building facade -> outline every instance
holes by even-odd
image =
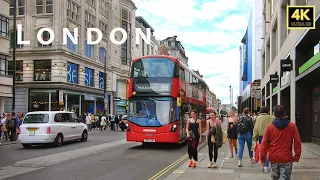
[[[261,92],[260,94],[261,89],[260,85],[261,79],[261,64],[262,30],[262,0],[257,0],[253,2],[252,11],[250,16],[246,33],[241,42],[240,51],[240,73],[243,73],[240,77],[242,82],[240,82],[240,99],[238,96],[238,109],[240,113],[245,107],[249,107],[252,112],[257,112],[260,110]]]
[[[216,110],[218,110],[218,106],[216,94],[214,92],[210,91],[211,97],[211,99],[212,103],[211,101],[212,106],[210,107],[212,107]]]
[[[156,55],[160,54],[159,47],[159,42],[158,42],[153,34],[154,32],[154,30],[147,22],[143,17],[137,16],[135,19],[135,26],[136,28],[140,28],[147,38],[147,32],[146,28],[150,28],[151,30],[151,35],[150,40],[151,38],[151,44],[147,44],[142,38],[143,37],[139,37],[139,44],[136,44],[134,48],[134,55],[133,59],[137,58],[138,57],[149,55]]]
[[[12,76],[8,75],[11,73],[8,70],[9,48],[9,7],[10,3],[6,0],[0,0],[0,31],[0,45],[1,43],[0,50],[0,113],[9,112],[11,112],[11,108],[5,103],[5,100],[12,97]]]
[[[177,40],[177,36],[172,36],[174,37],[168,37],[160,42],[160,44],[164,44],[165,47],[167,51],[170,55],[171,56],[178,58],[179,58],[182,63],[188,66],[188,56],[187,58],[185,50],[181,42]]]
[[[111,114],[120,114],[126,112],[127,87],[129,76],[129,69],[132,56],[132,52],[135,45],[135,28],[131,25],[135,24],[135,4],[130,0],[101,0],[97,1],[89,0],[43,0],[39,1],[33,0],[19,0],[17,4],[17,24],[22,24],[22,40],[29,41],[31,44],[17,45],[17,55],[16,78],[17,82],[16,95],[16,112],[23,112],[45,110],[51,111],[63,109],[76,112],[78,115],[86,112],[95,113],[101,113],[105,110]],[[128,37],[127,41],[121,45],[116,45],[111,42],[109,37],[112,29],[120,27],[124,28],[127,31]],[[41,28],[51,28],[54,32],[54,40],[49,44],[42,44],[37,41],[37,34]],[[97,44],[93,45],[88,42],[88,28],[97,28],[101,30],[103,35],[102,40]],[[65,45],[62,33],[63,28],[67,28],[79,43],[74,43],[70,37],[67,37]],[[14,36],[12,23],[13,7],[13,3],[10,6],[10,39]],[[52,39],[49,32],[45,31],[39,34],[45,42]],[[121,32],[115,33],[115,39],[119,41],[123,38]],[[107,79],[104,78],[104,67],[106,64],[106,69]],[[78,38],[75,37],[75,28],[78,28]],[[106,84],[107,95],[104,95],[104,85]],[[97,35],[93,34],[93,41],[97,40]],[[10,47],[15,43],[10,40]],[[9,70],[12,62],[9,61]],[[11,100],[7,98],[7,104]]]
[[[310,30],[291,30],[286,28],[286,6],[291,5],[295,5],[299,6],[304,5],[315,6],[316,22],[316,27],[320,26],[320,1],[316,0],[298,0],[268,1],[263,1],[263,44],[261,53],[262,59],[262,79],[261,83],[263,100],[261,105],[267,105],[272,111],[272,107],[278,104],[282,105],[286,108],[286,112],[292,122],[296,122],[302,141],[312,141],[319,142],[320,136],[320,113],[319,109],[320,99],[320,59],[319,46],[320,36],[319,38],[320,29]],[[292,69],[286,69],[286,66],[281,66],[282,63],[287,64],[291,64]],[[270,75],[274,75],[279,79],[272,79],[276,81],[270,81]]]

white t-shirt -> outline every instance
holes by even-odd
[[[86,116],[86,124],[93,124],[91,122],[91,118],[88,114],[88,116]]]

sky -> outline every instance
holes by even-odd
[[[239,46],[246,31],[251,10],[253,0],[133,0],[137,7],[136,16],[142,16],[155,30],[154,34],[157,40],[161,40],[175,35],[185,48],[187,57],[189,58],[189,68],[199,70],[200,74],[204,75],[204,79],[208,85],[211,91],[215,93],[218,98],[222,100],[222,104],[230,104],[230,97],[229,86],[231,85],[233,89],[233,98],[235,103],[239,92],[239,87],[240,71],[239,73],[240,57]]]

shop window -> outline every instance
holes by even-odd
[[[30,102],[30,111],[49,111],[49,93],[47,92],[32,92],[31,90],[30,94],[30,98],[29,96]]]
[[[35,60],[34,63],[34,81],[51,81],[51,60]]]
[[[93,81],[94,79],[94,70],[89,68],[85,68],[85,84],[86,86],[90,86],[93,87],[94,85]]]
[[[16,81],[23,81],[23,61],[21,60],[17,61],[16,62]],[[8,66],[8,71],[9,75],[13,75],[13,61],[9,61]]]
[[[78,84],[78,65],[73,63],[68,62],[67,65],[67,82],[75,84]]]

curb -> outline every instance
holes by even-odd
[[[6,146],[15,144],[19,144],[21,142],[17,141],[11,141],[13,142],[9,141],[11,142],[0,142],[0,146]]]

